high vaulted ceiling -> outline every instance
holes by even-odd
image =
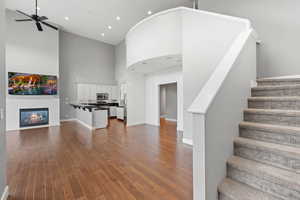
[[[153,14],[163,10],[180,6],[192,7],[192,0],[39,0],[39,15],[45,15],[50,19],[49,21],[62,27],[63,30],[93,39],[112,44],[117,44],[123,40],[128,30],[138,22],[148,16],[148,11],[152,11]],[[13,10],[21,10],[28,13],[33,13],[34,11],[35,0],[6,0],[6,8]],[[121,20],[116,20],[117,16],[119,16]],[[108,25],[113,28],[109,30]],[[65,20],[67,16],[70,20]],[[103,32],[105,35],[101,36]]]

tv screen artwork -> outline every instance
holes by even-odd
[[[9,72],[8,75],[8,93],[11,95],[57,95],[57,76],[46,75],[32,74],[23,73]]]

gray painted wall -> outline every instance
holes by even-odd
[[[5,37],[5,17],[4,4],[4,0],[0,0],[0,109],[6,110],[5,109],[5,104],[6,96],[5,87],[6,83],[5,74]],[[1,120],[0,118],[0,196],[1,196],[5,188],[6,184],[6,147],[5,126],[5,119]]]
[[[126,82],[128,75],[126,63],[126,45],[125,41],[122,41],[121,43],[115,46],[115,77],[118,83],[120,84]]]
[[[163,86],[165,85],[161,85],[160,88],[160,116],[163,117],[165,116],[166,112],[166,87]]]
[[[199,0],[200,9],[226,14],[235,16],[244,17],[250,19],[259,36],[262,41],[258,48],[258,67],[257,72],[259,77],[267,77],[300,74],[300,58],[299,54],[300,48],[300,41],[299,37],[300,33],[300,23],[299,19],[300,15],[299,13],[300,1],[296,0],[278,0],[276,1],[270,0]]]
[[[177,120],[177,85],[178,84],[175,83],[171,84],[161,85],[160,92],[160,107],[161,115],[164,115],[165,118],[170,119]]]
[[[61,113],[59,118],[64,119],[70,119],[75,117],[74,109],[65,103],[72,101],[75,101],[77,97],[77,83],[86,83],[109,84],[116,84],[115,77],[115,72],[114,68],[115,62],[114,46],[104,43],[61,31],[60,36],[60,98]]]

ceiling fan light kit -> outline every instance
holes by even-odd
[[[35,14],[30,15],[19,10],[17,10],[17,12],[29,18],[25,19],[18,19],[14,21],[19,22],[35,22],[36,28],[37,26],[38,31],[43,31],[43,29],[42,24],[55,30],[58,30],[58,28],[44,21],[48,20],[49,19],[45,16],[39,16],[38,13],[38,5],[37,0],[35,2]]]

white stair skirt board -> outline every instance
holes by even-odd
[[[193,146],[193,140],[191,139],[183,138],[182,141],[183,143],[189,145]]]
[[[261,77],[264,79],[289,79],[296,78],[300,78],[300,75],[287,75],[289,76],[285,76],[271,77],[265,77],[267,78]]]
[[[1,197],[1,200],[7,200],[9,195],[9,188],[10,187],[6,186],[3,193]]]

